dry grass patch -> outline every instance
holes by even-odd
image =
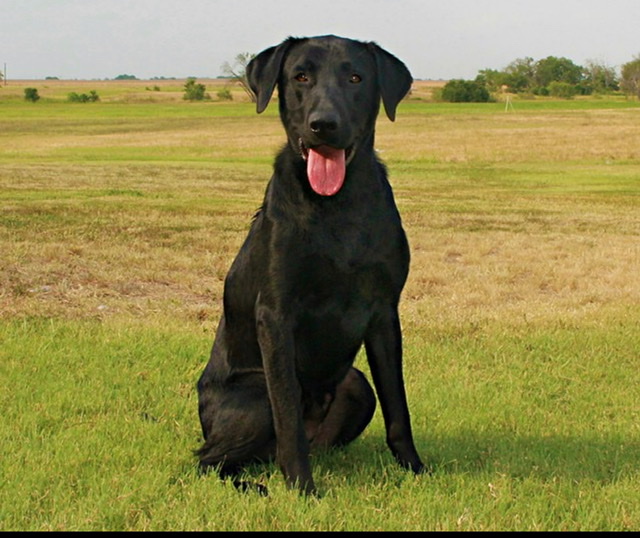
[[[285,138],[275,114],[256,117],[250,104],[240,117],[235,109],[200,107],[199,118],[187,103],[182,116],[174,119],[150,109],[127,118],[125,106],[115,117],[109,105],[99,105],[83,119],[32,122],[21,137],[7,137],[0,151],[3,224],[1,235],[3,287],[0,306],[4,315],[157,315],[164,310],[207,319],[218,311],[223,278],[260,202],[271,171],[271,159]],[[381,117],[377,142],[389,170],[413,250],[412,268],[403,304],[410,318],[456,322],[481,318],[507,321],[555,317],[594,311],[603,306],[636,303],[640,298],[637,213],[640,134],[635,124],[639,110],[573,110],[503,113],[438,112],[437,105],[408,103],[394,125]],[[21,156],[17,161],[6,163],[13,153]],[[36,158],[44,164],[26,163]]]
[[[539,113],[534,111],[503,112],[500,104],[485,106],[493,107],[494,113],[463,113],[463,109],[457,114],[439,114],[437,105],[423,105],[425,113],[404,115],[400,108],[396,125],[382,121],[378,125],[377,144],[393,161],[400,160],[453,163],[485,162],[518,163],[532,162],[541,163],[558,162],[577,163],[587,161],[604,163],[637,161],[640,157],[640,130],[635,127],[640,120],[640,109],[608,110],[581,110]]]

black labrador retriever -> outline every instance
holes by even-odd
[[[363,342],[385,421],[388,446],[399,463],[417,473],[425,470],[413,442],[402,372],[402,347],[398,305],[409,267],[409,248],[385,169],[374,153],[374,129],[381,98],[388,117],[394,121],[396,106],[409,90],[413,79],[403,63],[378,45],[332,36],[291,38],[258,54],[247,67],[248,81],[256,96],[258,114],[266,108],[277,85],[280,114],[289,141],[277,157],[264,201],[226,278],[224,287],[223,312],[208,363],[198,383],[199,413],[205,441],[198,453],[202,470],[215,467],[222,476],[235,476],[247,462],[275,459],[290,486],[308,494],[315,492],[309,457],[311,450],[344,445],[355,439],[371,421],[377,400],[363,373],[351,366]]]

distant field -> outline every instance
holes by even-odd
[[[223,279],[262,198],[283,133],[274,104],[260,117],[241,90],[231,86],[234,101],[217,101],[215,91],[229,82],[202,80],[214,99],[192,104],[182,100],[183,80],[169,81],[12,81],[0,90],[0,327],[0,445],[0,530],[640,530],[640,165],[640,103],[617,96],[566,101],[543,99],[465,105],[433,102],[430,91],[442,83],[415,82],[411,97],[401,104],[395,124],[380,116],[375,144],[388,169],[412,249],[411,273],[400,305],[405,337],[406,381],[418,449],[434,466],[433,476],[412,477],[394,465],[386,445],[379,410],[369,430],[349,448],[314,458],[314,472],[324,498],[308,501],[285,489],[279,472],[271,465],[248,470],[250,477],[269,486],[269,498],[241,494],[214,477],[197,477],[192,452],[200,442],[195,383],[206,361],[220,312]],[[100,103],[68,104],[66,94],[97,90]],[[24,102],[24,87],[38,87],[40,102]]]
[[[164,103],[181,101],[184,91],[185,79],[139,80],[52,80],[9,80],[7,86],[0,85],[0,101],[8,99],[23,99],[25,87],[36,87],[42,99],[55,100],[65,100],[70,92],[82,93],[94,90],[100,95],[103,102],[155,102]],[[216,93],[221,89],[229,89],[235,102],[248,102],[249,98],[243,90],[235,83],[229,79],[207,79],[198,78],[198,83],[205,84],[213,100],[217,100]],[[413,91],[413,98],[430,99],[433,89],[441,87],[446,83],[442,81],[415,81]]]

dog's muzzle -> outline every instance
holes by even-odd
[[[301,156],[307,162],[309,154],[309,148],[304,142],[301,137],[298,140],[298,149]],[[348,166],[353,158],[355,151],[355,144],[345,148],[345,165]]]

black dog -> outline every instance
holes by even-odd
[[[374,154],[374,129],[381,98],[388,117],[394,121],[396,106],[409,90],[413,79],[403,63],[377,45],[331,36],[290,39],[261,53],[246,67],[249,83],[257,98],[258,114],[266,108],[277,84],[280,113],[289,141],[278,155],[264,201],[224,282],[224,309],[208,363],[198,383],[200,419],[205,440],[199,454],[201,468],[217,467],[222,476],[234,475],[248,462],[275,458],[289,485],[309,494],[315,491],[309,460],[310,450],[348,444],[364,430],[373,416],[376,398],[363,373],[351,366],[363,341],[376,390],[381,403],[389,446],[398,463],[417,473],[424,469],[413,442],[402,374],[402,346],[397,304],[408,273],[409,249],[385,170]]]

